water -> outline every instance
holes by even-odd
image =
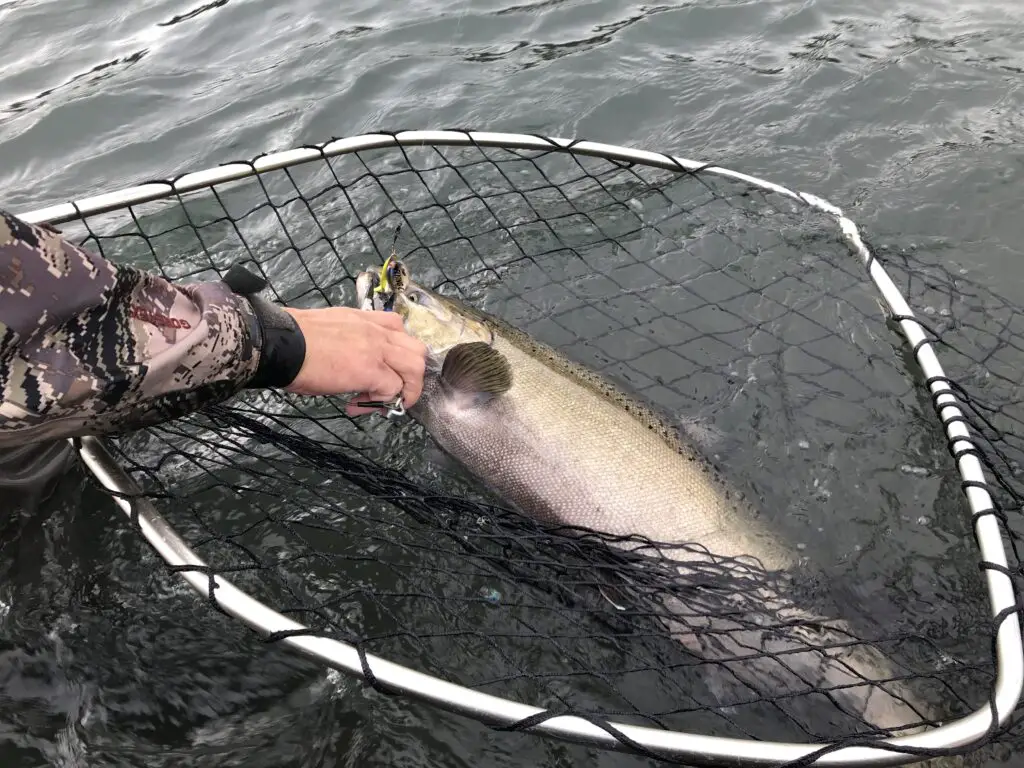
[[[575,136],[708,159],[824,196],[841,205],[881,243],[930,250],[988,280],[1011,299],[1024,300],[1024,274],[1015,268],[1022,233],[1020,92],[1024,12],[1014,2],[859,2],[694,2],[645,7],[614,2],[420,2],[407,4],[302,2],[123,3],[53,0],[46,2],[0,2],[0,186],[3,206],[18,211],[299,144],[379,129],[461,127]],[[6,521],[0,541],[0,601],[5,638],[0,643],[0,761],[4,766],[447,765],[641,765],[642,761],[491,731],[418,704],[388,699],[260,643],[228,619],[211,614],[159,566],[145,546],[113,525],[117,513],[72,475],[44,513],[32,519]]]

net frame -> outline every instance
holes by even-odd
[[[251,160],[188,173],[170,181],[152,182],[18,214],[29,223],[57,225],[254,177],[263,172],[288,168],[317,160],[369,150],[415,146],[472,146],[565,152],[690,174],[701,173],[718,175],[781,195],[830,216],[863,265],[920,366],[962,482],[985,576],[991,618],[996,622],[995,644],[996,681],[988,704],[961,719],[911,735],[856,743],[807,744],[709,736],[565,715],[454,684],[367,653],[342,641],[318,635],[236,588],[229,580],[214,572],[184,541],[116,461],[105,439],[87,437],[72,441],[83,462],[165,562],[200,595],[266,638],[273,637],[293,650],[387,692],[406,695],[504,730],[526,731],[568,741],[680,761],[697,766],[777,766],[792,763],[837,766],[903,765],[942,750],[963,750],[1006,724],[1024,692],[1024,648],[1018,617],[1019,604],[1009,568],[1004,539],[986,477],[959,400],[929,338],[902,293],[866,245],[857,226],[835,205],[817,196],[719,166],[655,152],[593,142],[524,134],[447,130],[412,130],[392,133],[373,133],[261,155]]]

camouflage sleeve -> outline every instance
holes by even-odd
[[[168,420],[228,398],[246,386],[258,370],[262,331],[249,301],[219,282],[176,285],[139,269],[116,265],[65,240],[54,231],[29,224],[0,210],[0,448],[42,440],[127,431]]]

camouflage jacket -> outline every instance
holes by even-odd
[[[35,441],[127,431],[168,420],[228,398],[244,388],[257,372],[261,350],[262,331],[249,301],[220,282],[177,285],[130,266],[117,265],[68,242],[52,230],[28,224],[0,210],[0,449]]]

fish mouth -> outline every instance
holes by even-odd
[[[469,315],[452,302],[418,285],[411,280],[409,271],[403,263],[391,256],[381,269],[368,269],[359,273],[356,280],[357,307],[365,311],[379,311],[392,312],[400,317],[407,332],[424,343],[435,363],[439,364],[449,350],[459,344],[476,341],[493,343],[493,334],[487,324]]]
[[[409,269],[392,254],[385,261],[379,270],[364,270],[356,276],[356,290],[358,307],[365,311],[393,311],[395,300],[409,286]]]
[[[357,274],[356,281],[356,304],[359,309],[365,311],[383,311],[385,299],[377,289],[379,285],[379,273],[371,270],[365,270]]]

